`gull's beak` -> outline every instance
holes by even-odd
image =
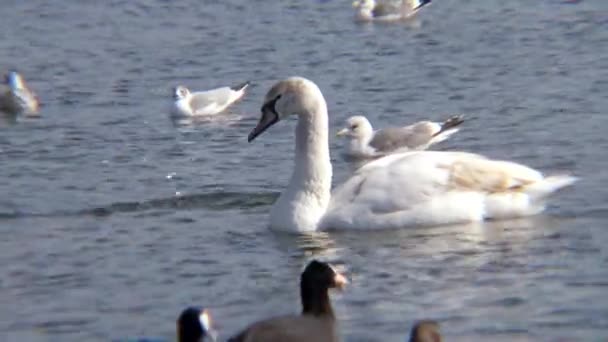
[[[358,0],[356,0],[352,2],[352,6],[356,8],[357,7],[360,5],[360,1]]]
[[[349,283],[347,278],[343,275],[341,274],[336,272],[336,274],[334,278],[334,282],[335,282],[337,288],[341,290]]]
[[[262,115],[259,120],[256,126],[250,133],[248,136],[248,142],[252,141],[258,136],[271,126],[279,121],[279,117],[272,107],[274,106],[274,103],[270,104],[271,103],[262,106]]]
[[[341,137],[347,135],[348,135],[349,131],[349,129],[348,128],[344,128],[342,129],[336,133],[336,136]]]

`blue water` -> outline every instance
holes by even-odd
[[[0,121],[0,341],[105,341],[141,336],[174,339],[175,319],[183,307],[196,304],[211,308],[224,338],[257,318],[299,311],[297,283],[301,269],[312,256],[337,264],[353,280],[346,290],[331,297],[346,341],[402,341],[416,318],[438,319],[447,341],[581,340],[600,341],[608,339],[608,243],[607,138],[608,78],[608,2],[602,0],[568,1],[540,0],[435,1],[412,22],[391,25],[354,23],[349,1],[158,1],[30,1],[3,2],[0,24],[0,69],[18,68],[42,100],[42,118]],[[465,150],[517,161],[548,172],[573,172],[582,180],[554,198],[545,215],[528,219],[472,225],[375,232],[339,232],[309,236],[287,236],[269,231],[266,226],[269,207],[286,184],[292,168],[293,122],[284,122],[250,145],[245,138],[256,122],[265,92],[276,80],[293,75],[305,76],[318,83],[329,104],[331,130],[338,130],[349,115],[365,113],[376,127],[409,123],[421,119],[440,120],[459,112],[468,118],[461,131],[438,149]],[[198,91],[247,81],[253,82],[246,97],[225,115],[211,120],[173,122],[168,116],[173,86],[182,83]],[[341,156],[343,142],[331,137],[335,184],[341,182],[353,169]]]

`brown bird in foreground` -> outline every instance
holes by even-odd
[[[300,288],[302,311],[301,315],[290,315],[267,319],[252,324],[241,332],[227,341],[232,342],[259,342],[263,341],[284,342],[314,341],[319,342],[328,342],[339,341],[336,320],[329,297],[328,290],[332,288],[342,289],[348,282],[344,276],[334,270],[329,264],[313,260],[307,266],[301,275]]]
[[[432,320],[423,320],[416,323],[413,327],[411,331],[409,342],[442,342],[442,336],[441,336],[438,323]]]

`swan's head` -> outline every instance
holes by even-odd
[[[27,85],[25,83],[24,79],[18,72],[14,71],[9,71],[11,72],[7,73],[5,81],[8,86],[13,90],[23,90],[27,89]]]
[[[365,138],[371,136],[373,133],[373,129],[370,123],[366,117],[362,116],[352,116],[346,120],[346,125],[344,128],[337,132],[336,136],[346,136],[354,138]]]
[[[188,88],[180,85],[174,88],[174,96],[175,100],[180,100],[186,98],[190,95],[190,92]]]
[[[294,114],[300,116],[310,116],[315,115],[321,106],[325,105],[325,101],[318,87],[310,80],[300,77],[291,77],[275,84],[266,94],[263,105],[261,109],[261,116],[256,126],[251,132],[248,137],[248,141],[250,142],[267,129],[282,119]]]
[[[177,321],[177,333],[179,342],[194,341],[203,341],[207,336],[213,341],[217,341],[217,333],[214,329],[212,320],[209,311],[205,309],[196,307],[189,307],[182,311]]]

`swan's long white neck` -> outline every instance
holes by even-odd
[[[311,115],[300,115],[296,129],[295,168],[292,177],[292,182],[297,181],[302,182],[311,192],[320,194],[329,193],[331,183],[332,169],[330,161],[328,135],[328,120],[326,107],[324,106],[323,110]]]
[[[295,231],[314,231],[328,207],[330,196],[332,176],[332,169],[329,152],[328,129],[328,116],[326,103],[319,90],[317,101],[313,102],[308,110],[299,114],[296,130],[295,145],[295,167],[288,186],[273,207],[271,213],[271,226],[280,229],[287,229]]]

